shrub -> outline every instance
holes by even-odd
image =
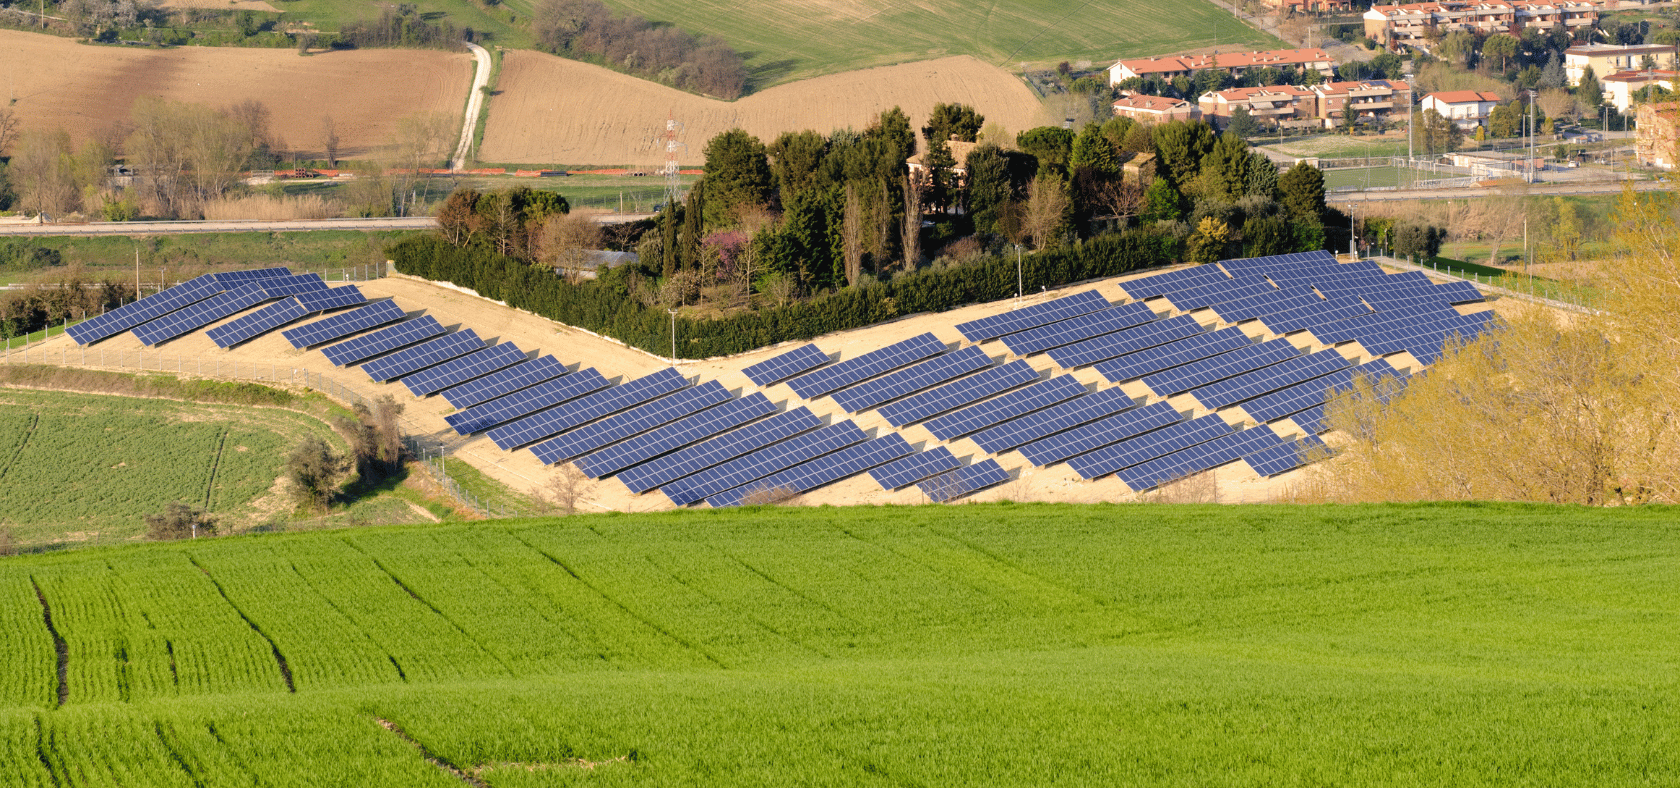
[[[216,534],[216,517],[201,508],[179,501],[174,501],[167,506],[163,513],[144,516],[144,520],[147,530],[147,538],[156,541],[175,540],[187,538],[196,538],[201,535],[212,536]]]

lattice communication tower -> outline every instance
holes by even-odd
[[[682,122],[676,120],[673,114],[668,115],[663,136],[656,139],[656,143],[663,142],[666,156],[662,169],[665,180],[665,197],[667,205],[675,205],[681,198],[681,189],[679,171],[679,149],[686,148],[686,144],[679,142],[677,138],[683,127]]]

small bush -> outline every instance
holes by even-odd
[[[144,516],[147,533],[147,538],[156,541],[176,540],[201,536],[215,536],[217,527],[217,517],[196,506],[180,501],[174,501],[167,506],[163,513]]]

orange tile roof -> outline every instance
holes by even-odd
[[[1484,92],[1465,90],[1451,91],[1431,94],[1425,98],[1434,98],[1437,102],[1451,104],[1478,102],[1497,102],[1502,100],[1498,95],[1490,92]]]

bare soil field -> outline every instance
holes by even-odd
[[[841,128],[863,129],[880,111],[899,105],[911,118],[913,127],[919,128],[937,102],[972,104],[987,118],[1015,133],[1048,122],[1033,90],[1007,72],[965,55],[836,74],[777,86],[734,102],[707,99],[585,63],[529,51],[506,51],[479,156],[483,161],[647,166],[664,160],[663,145],[655,143],[669,115],[683,123],[679,161],[684,165],[703,164],[705,143],[717,134],[740,126],[767,143],[783,132],[809,129],[824,133]]]
[[[394,134],[399,119],[419,113],[441,112],[459,118],[472,79],[473,59],[468,53],[410,50],[367,50],[322,53],[304,57],[290,50],[193,47],[150,49],[85,45],[57,37],[0,29],[0,70],[6,75],[3,85],[26,130],[63,127],[78,143],[126,121],[135,100],[143,96],[226,107],[251,98],[263,102],[272,113],[272,131],[289,148],[319,159],[323,118],[331,115],[341,140],[341,156],[358,157],[378,147]]]

